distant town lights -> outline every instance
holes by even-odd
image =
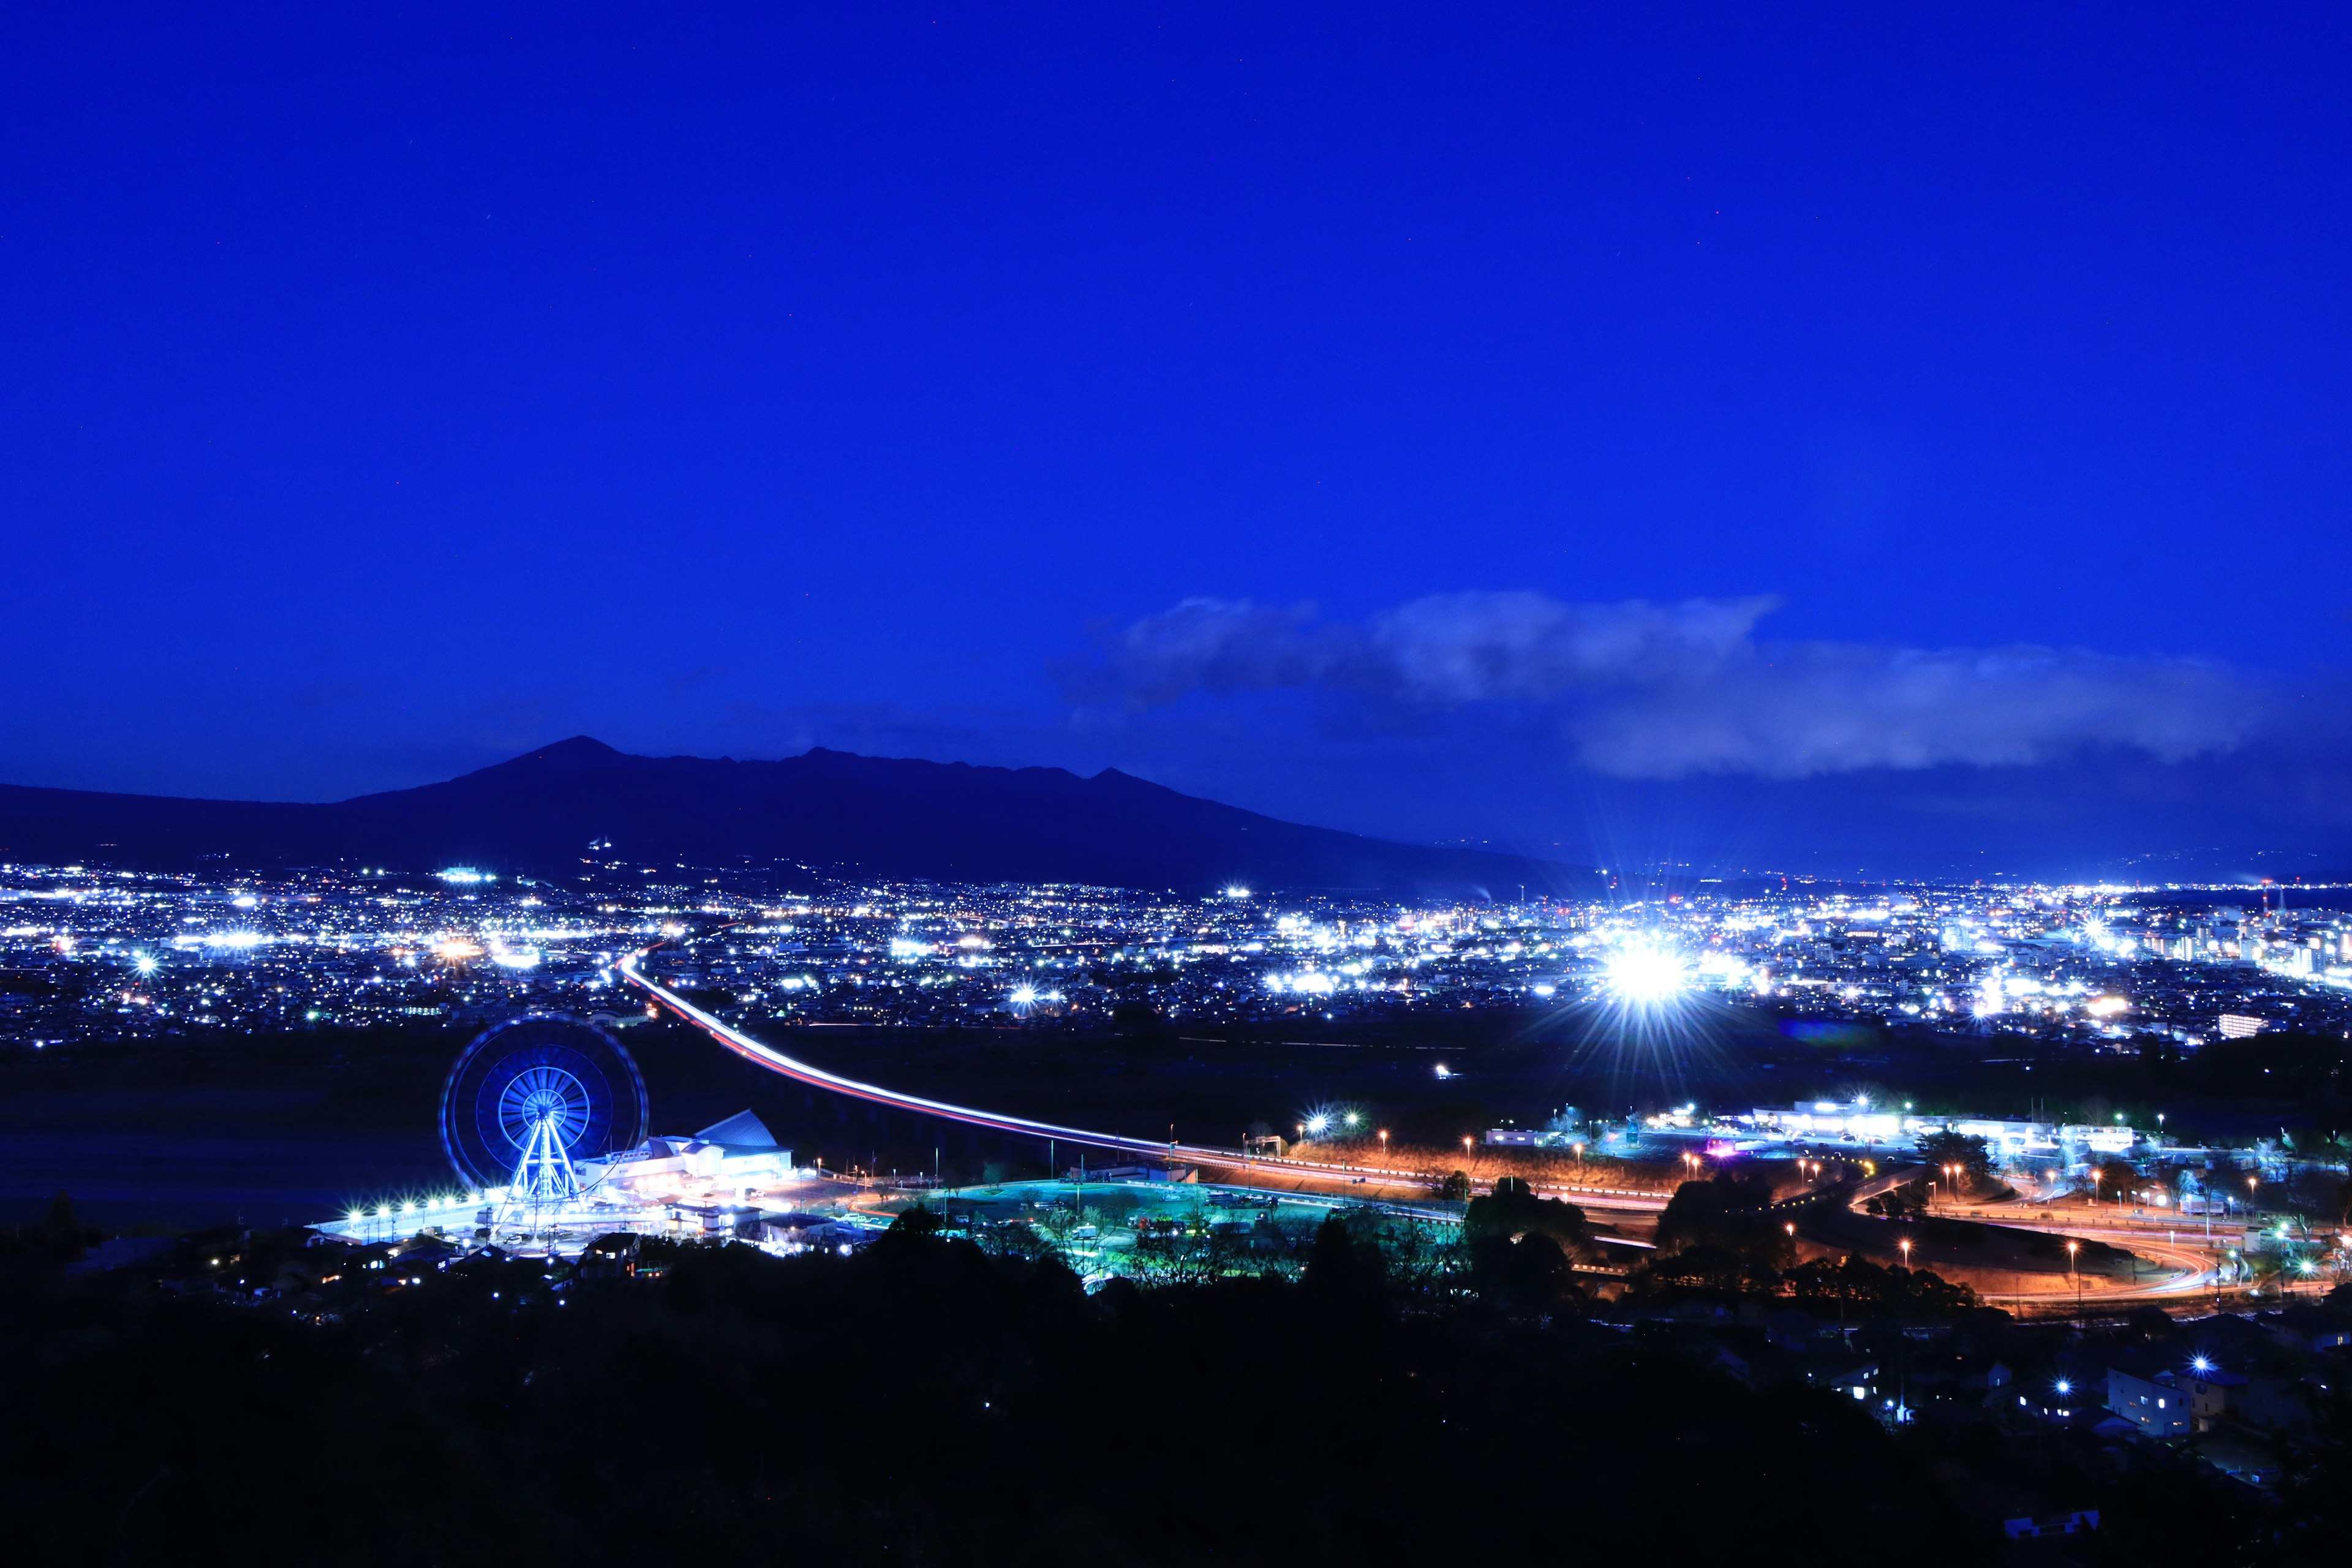
[[[1671,1001],[1688,986],[1689,968],[1680,954],[1662,947],[1638,946],[1622,948],[1608,960],[1604,968],[1604,986],[1615,1000],[1633,1006],[1655,1007]]]

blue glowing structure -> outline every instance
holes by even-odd
[[[612,1036],[577,1019],[531,1013],[499,1024],[471,1042],[450,1070],[442,1097],[440,1124],[445,1151],[462,1180],[494,1194],[503,1219],[550,1216],[575,1203],[583,1194],[576,1163],[642,1143],[647,1132],[648,1103],[643,1079],[628,1052]]]

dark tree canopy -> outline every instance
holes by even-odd
[[[1464,1219],[1464,1237],[1472,1243],[1491,1237],[1513,1238],[1527,1235],[1541,1235],[1571,1250],[1589,1243],[1591,1229],[1581,1208],[1562,1200],[1538,1198],[1525,1179],[1507,1175],[1496,1181],[1490,1194],[1471,1199]]]
[[[1696,1247],[1710,1247],[1766,1266],[1777,1266],[1790,1256],[1792,1245],[1771,1208],[1771,1189],[1761,1176],[1724,1171],[1711,1179],[1683,1183],[1669,1201],[1656,1229],[1656,1244],[1663,1252],[1671,1253]]]

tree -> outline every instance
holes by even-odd
[[[1689,1292],[1717,1298],[1776,1294],[1780,1287],[1778,1270],[1735,1249],[1711,1244],[1696,1244],[1677,1253],[1654,1258],[1638,1270],[1634,1282],[1637,1293],[1644,1295]]]
[[[1336,1212],[1328,1216],[1317,1231],[1309,1248],[1302,1285],[1314,1297],[1335,1300],[1366,1300],[1378,1297],[1383,1282],[1384,1265],[1378,1243],[1356,1239],[1340,1215]]]
[[[1549,1236],[1533,1232],[1515,1241],[1502,1236],[1488,1236],[1471,1244],[1472,1277],[1481,1293],[1523,1310],[1546,1310],[1580,1299],[1568,1256]]]
[[[1858,1256],[1837,1261],[1819,1258],[1787,1271],[1786,1278],[1790,1291],[1800,1301],[1832,1300],[1933,1311],[1950,1311],[1976,1305],[1976,1294],[1970,1287],[1944,1280],[1933,1271],[1882,1267]]]
[[[1469,1198],[1472,1192],[1472,1181],[1466,1171],[1456,1169],[1443,1180],[1438,1190],[1441,1198],[1450,1201],[1462,1201]]]
[[[945,1220],[923,1205],[919,1203],[896,1217],[885,1234],[904,1238],[929,1238],[937,1236],[946,1226]]]
[[[1709,1180],[1687,1182],[1678,1187],[1660,1218],[1654,1237],[1661,1251],[1670,1253],[1698,1246],[1718,1247],[1753,1262],[1776,1267],[1793,1256],[1793,1244],[1770,1213],[1771,1189],[1760,1176],[1737,1176],[1727,1170]]]
[[[100,1232],[80,1224],[75,1213],[69,1195],[61,1192],[53,1198],[40,1232],[42,1239],[58,1258],[68,1258],[78,1257],[100,1239]]]
[[[1474,1242],[1491,1236],[1515,1239],[1529,1234],[1548,1236],[1565,1248],[1579,1249],[1589,1242],[1591,1229],[1581,1208],[1564,1201],[1538,1199],[1525,1178],[1507,1176],[1497,1179],[1490,1194],[1471,1199],[1464,1219],[1464,1239]]]
[[[2111,1158],[2103,1163],[2098,1171],[2098,1180],[2095,1189],[2095,1195],[2108,1198],[2136,1195],[2144,1184],[2139,1174],[2127,1162]]]
[[[1984,1138],[1945,1130],[1923,1135],[1916,1141],[1920,1159],[1937,1168],[1939,1176],[1944,1166],[1956,1164],[1965,1167],[1964,1183],[1988,1183],[1991,1180],[1992,1163],[1988,1142]]]

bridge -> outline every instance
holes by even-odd
[[[1379,1196],[1378,1189],[1393,1187],[1425,1195],[1425,1180],[1391,1168],[1255,1154],[1232,1148],[1127,1137],[950,1103],[856,1079],[795,1058],[731,1026],[644,973],[642,962],[653,946],[624,957],[615,967],[624,979],[743,1059],[803,1084],[888,1110],[1044,1142],[1062,1142],[1154,1160],[1244,1173],[1261,1186],[1268,1175],[1286,1175],[1301,1184],[1339,1184]],[[1637,1191],[1575,1186],[1557,1189],[1585,1206],[1653,1212],[1664,1208],[1663,1195]],[[1425,1217],[1453,1220],[1459,1215],[1432,1210]]]

